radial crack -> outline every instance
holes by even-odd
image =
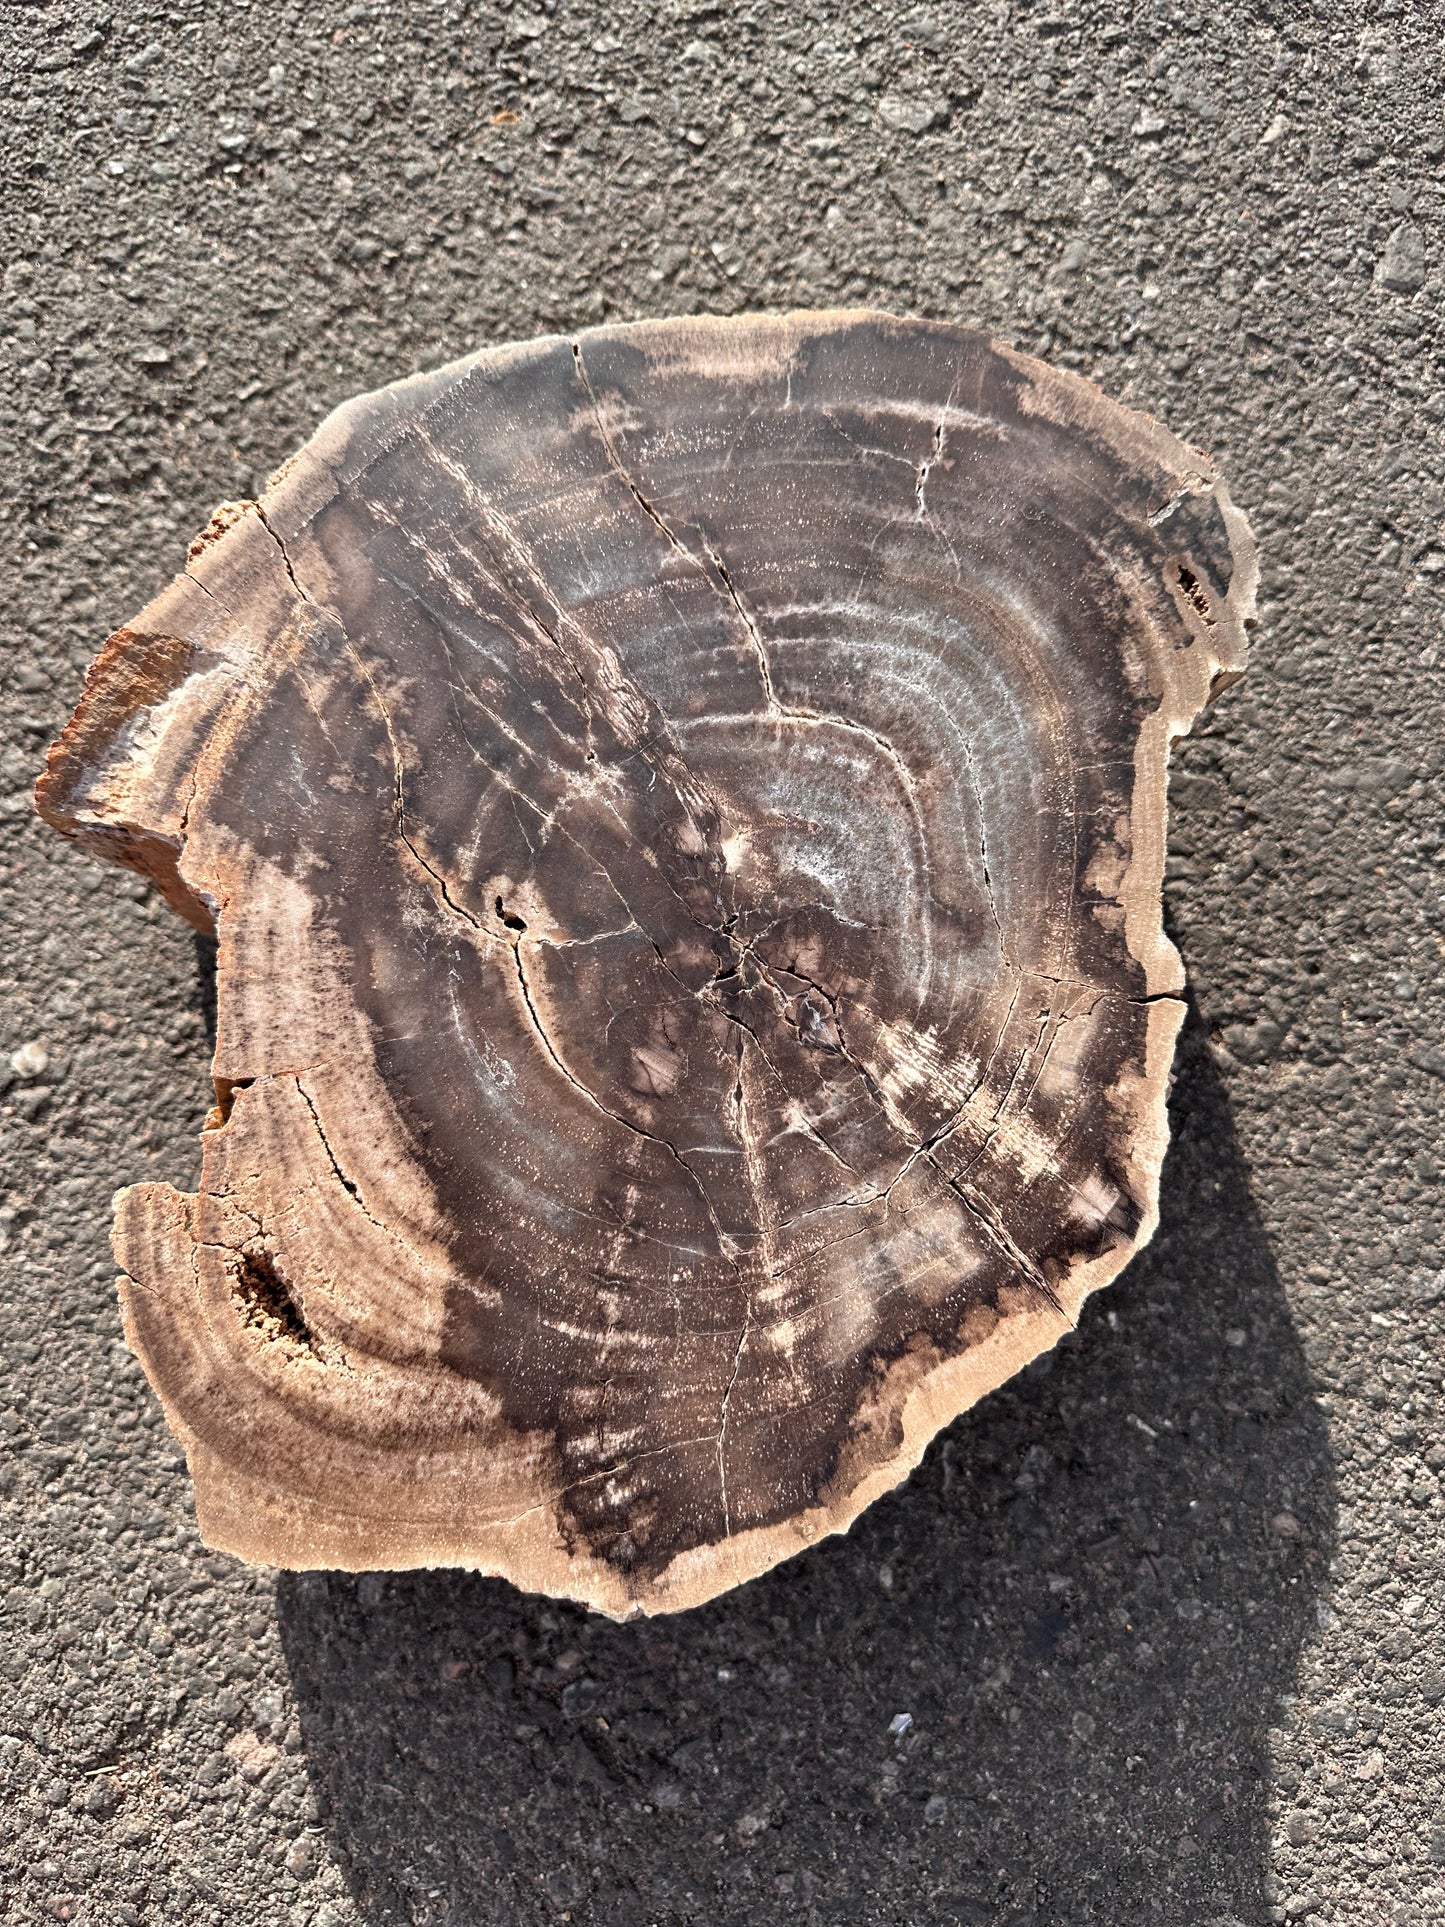
[[[670,1140],[648,1131],[604,1103],[567,1065],[553,1044],[535,1003],[522,958],[521,938],[511,944],[523,1004],[543,1048],[561,1075],[601,1113],[640,1139],[657,1144],[668,1152],[684,1170],[696,1190],[716,1236],[723,1256],[736,1269],[735,1242],[723,1228],[703,1183],[678,1147]]]
[[[610,466],[625,486],[637,505],[655,525],[675,551],[694,568],[702,569],[699,560],[677,535],[663,515],[644,494],[619,456],[596,393],[592,385],[584,362],[580,340],[573,339],[571,346],[576,373],[586,391],[603,448]]]
[[[742,623],[757,661],[768,713],[780,713],[780,707],[774,692],[769,661],[757,626],[743,604],[724,561],[698,533],[703,550],[712,567],[712,574],[651,500],[643,492],[620,457],[585,366],[580,341],[573,340],[572,349],[577,375],[587,392],[607,460],[637,504],[663,535],[673,549],[694,568],[699,569],[715,590],[727,598]]]
[[[731,1521],[726,1472],[726,1437],[731,1401],[740,1370],[742,1357],[752,1329],[753,1306],[750,1292],[745,1311],[745,1319],[733,1362],[731,1374],[722,1399],[717,1437],[717,1462],[725,1537],[731,1537]]]
[[[393,1235],[368,1209],[356,1183],[342,1169],[321,1120],[317,1106],[298,1075],[294,1080],[298,1092],[307,1106],[320,1141],[338,1181],[376,1228]]]
[[[1003,925],[999,915],[989,854],[987,824],[981,787],[971,746],[964,737],[959,738],[978,817],[979,854],[986,894],[999,945],[1000,954],[1010,967],[1017,968],[1016,961],[1009,956]]]
[[[704,543],[705,551],[718,575],[750,641],[758,666],[764,692],[767,711],[778,716],[788,713],[780,703],[775,693],[770,662],[757,622],[742,600],[726,564],[720,554]]]
[[[869,1069],[850,1047],[836,995],[793,964],[780,966],[819,995],[828,1006],[839,1041],[839,1053],[862,1080],[878,1111],[912,1148],[917,1149],[920,1141],[905,1117],[894,1106]],[[767,959],[760,955],[758,961],[767,973],[773,989],[779,988],[772,981]]]
[[[886,1202],[920,1157],[930,1153],[950,1138],[957,1129],[974,1098],[987,1084],[1006,1036],[1023,989],[1024,977],[1021,973],[1016,982],[1008,1010],[998,1032],[986,1063],[968,1094],[946,1122],[917,1145],[881,1196]],[[862,1203],[875,1201],[867,1198]]]
[[[961,1181],[945,1173],[929,1153],[928,1160],[981,1227],[989,1241],[1026,1281],[1045,1297],[1054,1309],[1064,1316],[1062,1303],[1042,1272],[1016,1243],[988,1204],[970,1193]]]
[[[296,574],[285,542],[271,523],[259,501],[254,504],[258,519],[277,546],[287,575],[300,598],[307,603],[317,607],[314,599],[301,584]]]
[[[923,461],[918,464],[915,485],[915,522],[922,522],[927,515],[926,488],[929,476],[941,455],[949,404],[945,403],[944,409],[934,430],[931,452]]]

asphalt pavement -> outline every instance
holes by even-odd
[[[817,1921],[903,1927],[1437,1926],[1445,1917],[1442,1102],[1445,1098],[1445,456],[1445,136],[1438,6],[740,6],[195,5],[11,5],[0,19],[0,610],[0,1230],[6,1279],[0,1333],[0,1920],[287,1927]],[[33,819],[28,788],[101,640],[166,582],[217,502],[250,495],[338,400],[473,347],[617,317],[847,304],[968,321],[1089,376],[1214,454],[1262,539],[1256,665],[1177,752],[1167,907],[1193,982],[1158,1236],[1060,1349],[954,1425],[856,1529],[692,1615],[623,1628],[465,1574],[277,1576],[199,1545],[182,1460],[121,1337],[106,1236],[113,1189],[144,1177],[193,1183],[208,1085],[212,956],[139,881],[82,857]]]

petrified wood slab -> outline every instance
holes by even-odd
[[[1080,380],[962,330],[860,313],[622,326],[486,352],[342,407],[256,502],[223,510],[192,549],[186,573],[106,646],[39,789],[44,817],[90,849],[151,873],[179,911],[220,938],[216,1093],[197,1196],[146,1183],[120,1195],[116,1232],[127,1330],[190,1457],[202,1532],[211,1544],[279,1566],[473,1565],[616,1614],[688,1607],[840,1528],[907,1473],[936,1429],[1055,1340],[1152,1231],[1183,972],[1160,924],[1168,745],[1242,662],[1255,578],[1251,538],[1206,458]]]

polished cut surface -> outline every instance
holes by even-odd
[[[342,407],[260,499],[219,513],[175,584],[107,645],[40,789],[46,819],[91,848],[150,872],[179,911],[219,935],[217,1089],[198,1196],[150,1183],[121,1194],[116,1231],[128,1331],[187,1449],[209,1542],[278,1566],[474,1565],[617,1614],[691,1606],[838,1528],[908,1472],[937,1428],[1056,1339],[1153,1229],[1183,971],[1161,925],[1167,746],[1242,664],[1255,580],[1252,539],[1207,459],[1082,381],[962,329],[852,312],[618,326],[486,352]]]

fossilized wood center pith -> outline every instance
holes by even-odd
[[[1053,1339],[1152,1226],[1180,969],[1159,920],[1166,746],[1242,656],[1248,541],[1203,458],[1080,384],[959,330],[849,316],[622,328],[488,354],[343,409],[264,497],[205,547],[94,682],[41,799],[52,821],[158,870],[181,849],[174,898],[220,909],[218,1081],[230,1099],[195,1202],[157,1185],[129,1193],[118,1230],[133,1336],[192,1453],[203,1523],[216,1541],[280,1563],[473,1561],[616,1611],[690,1604],[838,1525],[914,1463],[932,1429]],[[140,685],[123,735],[99,722]]]

